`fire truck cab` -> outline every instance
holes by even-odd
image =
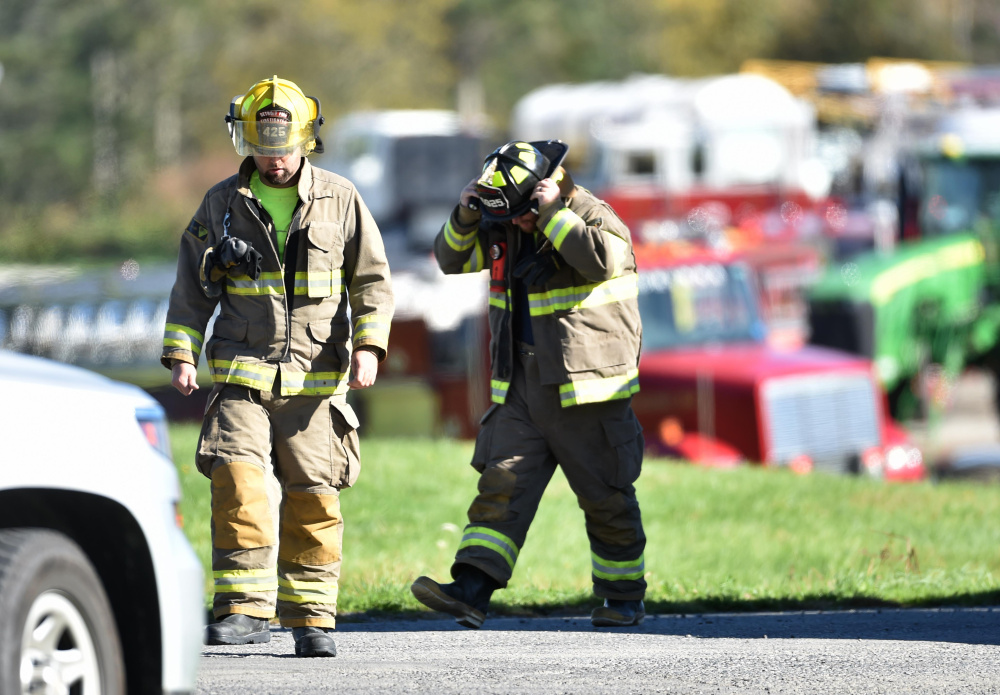
[[[877,382],[871,361],[845,352],[812,346],[779,347],[768,341],[750,268],[727,254],[702,249],[679,255],[670,250],[641,248],[636,252],[639,269],[639,305],[643,323],[643,342],[640,366],[640,391],[633,399],[634,408],[646,433],[647,445],[657,452],[708,466],[725,467],[751,463],[808,471],[866,474],[891,480],[919,480],[926,476],[921,453],[888,414],[885,395]]]

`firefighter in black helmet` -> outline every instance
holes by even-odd
[[[637,303],[638,283],[629,230],[608,205],[574,183],[561,165],[568,148],[562,141],[510,142],[487,156],[482,173],[460,193],[460,202],[434,241],[435,256],[444,273],[490,271],[489,318],[491,333],[491,408],[483,417],[471,464],[480,474],[478,489],[451,572],[454,580],[446,585],[422,576],[410,587],[415,597],[427,606],[451,614],[465,627],[481,626],[493,592],[507,585],[542,495],[557,466],[561,467],[583,510],[592,553],[592,578],[595,594],[605,602],[591,614],[594,626],[635,626],[644,619],[644,534],[633,484],[640,473],[644,443],[641,428],[631,408],[631,395],[638,391],[638,365],[641,329]]]

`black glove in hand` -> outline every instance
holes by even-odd
[[[562,267],[562,260],[557,251],[550,250],[542,252],[536,251],[519,261],[513,269],[513,275],[529,285],[543,285],[550,280],[557,270]]]
[[[213,250],[213,260],[216,267],[227,274],[245,275],[254,281],[259,277],[262,256],[249,243],[234,237],[225,237]]]

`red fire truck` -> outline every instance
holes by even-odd
[[[904,430],[891,419],[871,361],[843,352],[810,346],[779,347],[768,341],[750,269],[730,255],[701,249],[679,254],[675,248],[637,249],[639,268],[639,302],[644,328],[639,390],[633,404],[646,433],[647,445],[657,452],[709,466],[732,466],[744,463],[784,466],[801,473],[812,470],[873,475],[895,481],[923,479],[926,475],[921,452],[910,443]]]

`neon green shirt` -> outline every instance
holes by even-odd
[[[258,171],[254,171],[251,176],[250,187],[252,192],[258,199],[271,218],[276,230],[279,257],[283,262],[285,244],[291,220],[298,202],[297,186],[278,188],[269,186],[260,179]]]

